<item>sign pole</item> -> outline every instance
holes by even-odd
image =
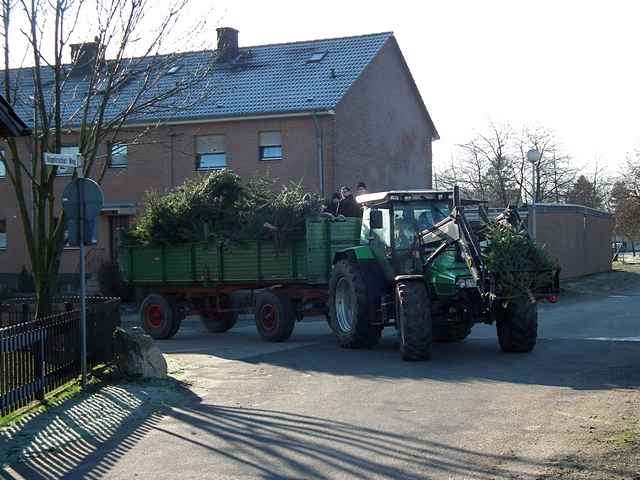
[[[79,209],[79,219],[78,223],[79,227],[79,241],[81,289],[80,294],[81,320],[80,318],[81,348],[81,384],[84,389],[87,384],[87,343],[86,308],[86,284],[85,261],[85,228],[84,224],[86,218],[84,192],[84,184],[77,182],[78,187]],[[83,164],[81,160],[78,175],[79,179],[84,177]]]
[[[96,227],[96,219],[99,215],[104,203],[103,193],[98,184],[90,179],[84,178],[84,160],[80,154],[69,160],[70,164],[76,168],[77,178],[67,185],[62,195],[62,206],[68,220],[69,236],[71,245],[79,247],[80,263],[80,356],[82,387],[87,387],[87,339],[86,278],[85,251],[86,245],[92,245]]]

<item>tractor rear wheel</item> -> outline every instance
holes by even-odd
[[[148,295],[143,301],[140,308],[141,323],[145,332],[155,339],[167,339],[173,337],[178,331],[182,321],[182,316],[173,297],[153,293]]]
[[[509,302],[506,308],[499,307],[496,324],[499,343],[503,351],[508,353],[523,352],[531,352],[536,344],[537,336],[538,320],[537,303],[532,303],[525,299],[515,302]]]
[[[399,329],[401,355],[403,360],[426,360],[431,357],[432,339],[432,329],[431,304],[427,290],[423,283],[415,281],[399,282],[396,286],[396,318]]]
[[[334,265],[329,284],[329,317],[330,325],[340,345],[346,348],[369,348],[377,344],[381,336],[382,325],[371,325],[371,316],[370,308],[374,308],[369,302],[366,286],[361,272],[356,263],[348,260],[341,260]]]
[[[280,292],[267,290],[258,295],[256,301],[255,315],[256,325],[259,334],[264,340],[272,342],[282,342],[288,339],[291,335],[294,329],[296,318],[295,310],[291,301],[287,296]]]

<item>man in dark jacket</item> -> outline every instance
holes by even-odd
[[[338,215],[342,215],[346,217],[361,217],[362,213],[361,208],[356,201],[349,187],[343,186],[341,189],[341,197],[342,197],[338,206],[337,213]]]

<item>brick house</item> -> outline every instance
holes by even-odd
[[[328,195],[344,184],[353,186],[363,180],[371,190],[398,188],[430,188],[432,181],[432,141],[439,137],[393,34],[385,33],[331,39],[246,47],[238,46],[238,32],[230,28],[219,28],[217,50],[179,54],[173,68],[166,72],[167,81],[174,81],[200,65],[210,64],[205,81],[198,86],[197,100],[179,109],[156,110],[140,114],[126,124],[117,143],[103,146],[107,172],[102,185],[105,195],[105,206],[100,219],[98,244],[88,254],[88,272],[95,271],[101,262],[115,257],[117,230],[131,222],[147,190],[165,191],[206,170],[224,167],[231,168],[241,176],[268,175],[281,181],[302,181],[306,188]],[[23,265],[29,268],[13,193],[0,162],[0,284],[12,284]],[[78,271],[77,253],[67,248],[63,254],[61,273],[76,276]],[[72,130],[65,138],[63,152],[77,152],[77,135]],[[28,122],[32,114],[27,101],[15,105],[16,112]],[[74,46],[83,50],[84,59],[97,49],[94,43]],[[59,176],[56,187],[61,191],[71,177]],[[82,82],[82,76],[71,76],[68,82]],[[25,152],[31,152],[31,141],[24,141]],[[127,88],[125,84],[118,95],[126,97]]]

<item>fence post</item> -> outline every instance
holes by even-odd
[[[29,304],[25,303],[23,303],[22,306],[22,322],[27,322],[30,320],[29,315]]]
[[[38,381],[38,387],[36,393],[36,398],[39,400],[44,400],[45,396],[45,355],[44,351],[45,347],[44,342],[45,332],[45,328],[39,328],[36,332],[36,342],[34,342],[35,352],[35,363],[36,373],[35,377]]]

